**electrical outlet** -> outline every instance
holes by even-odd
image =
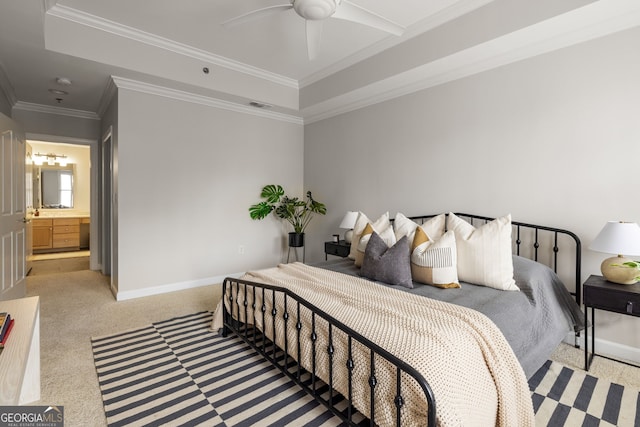
[[[244,245],[239,245],[238,248],[238,254],[243,255],[245,253],[245,249]]]

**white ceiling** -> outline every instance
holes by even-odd
[[[106,90],[115,75],[115,84],[195,101],[245,106],[253,100],[272,105],[272,113],[299,120],[315,120],[415,90],[437,84],[613,32],[640,25],[640,2],[636,0],[536,0],[349,0],[406,28],[402,36],[395,36],[357,23],[330,18],[325,23],[319,55],[314,61],[307,59],[304,20],[290,10],[230,28],[219,25],[224,21],[259,8],[288,3],[287,0],[79,0],[0,0],[0,87],[17,109],[54,107],[91,114],[100,114]],[[54,82],[60,75],[73,81],[70,87],[61,87]],[[64,89],[69,95],[54,95],[48,89]]]

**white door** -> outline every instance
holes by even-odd
[[[0,186],[2,191],[0,198],[0,300],[20,298],[26,295],[25,277],[26,273],[26,261],[25,256],[27,241],[25,224],[26,220],[25,197],[25,158],[26,152],[24,135],[15,122],[0,113]]]

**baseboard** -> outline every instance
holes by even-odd
[[[602,339],[596,338],[595,341],[596,354],[602,355],[616,359],[627,361],[636,364],[640,364],[640,348],[630,346]],[[575,343],[575,338],[574,334],[568,334],[564,340],[567,344],[574,345]],[[583,330],[578,340],[580,346],[584,351],[584,340],[585,334]],[[589,335],[590,352],[592,349],[590,336]]]
[[[210,277],[196,280],[168,284],[129,291],[118,291],[116,295],[116,300],[121,301],[155,295],[207,286],[218,283],[222,283],[226,277],[230,277],[237,278],[241,277],[244,273],[234,273],[221,276]]]

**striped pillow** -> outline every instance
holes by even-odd
[[[458,282],[457,269],[457,254],[455,236],[452,231],[447,231],[438,241],[432,241],[422,228],[418,227],[416,230],[411,249],[411,267],[412,277],[414,281],[435,286],[441,288],[461,288]]]

